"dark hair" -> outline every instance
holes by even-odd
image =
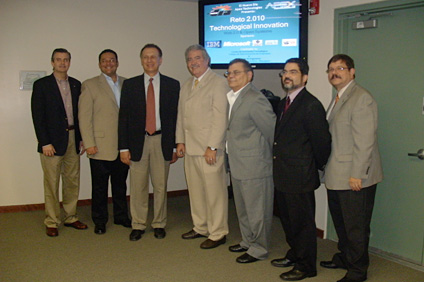
[[[54,62],[54,55],[57,53],[67,53],[69,56],[69,60],[71,60],[71,55],[69,51],[63,48],[56,48],[52,53],[51,57],[51,61]]]
[[[118,56],[116,52],[111,49],[106,49],[102,51],[99,55],[99,63],[101,59],[101,56],[105,53],[111,53],[115,55],[115,58],[117,62],[118,60]]]
[[[146,44],[141,50],[140,53],[140,57],[142,56],[142,52],[147,48],[155,48],[157,49],[159,53],[159,57],[161,58],[162,56],[162,51],[159,46],[156,46],[158,45],[151,43]]]
[[[298,66],[302,75],[308,75],[309,71],[309,67],[307,63],[304,59],[298,58],[290,58],[285,62],[285,66],[288,63],[296,63]]]
[[[198,44],[195,44],[188,47],[185,52],[185,58],[187,63],[188,59],[188,56],[189,52],[198,50],[201,51],[204,59],[208,60],[208,65],[210,68],[211,61],[210,57],[206,50],[203,46]]]
[[[340,60],[344,62],[346,65],[348,69],[350,69],[355,68],[354,64],[354,60],[349,56],[345,54],[336,54],[330,59],[327,65],[327,69],[328,69],[330,64],[336,62]]]
[[[253,69],[251,65],[247,60],[239,58],[238,58],[231,60],[228,67],[229,67],[233,64],[238,63],[242,63],[245,70],[245,71],[249,71],[252,72],[252,77],[251,81],[253,81],[254,74]]]

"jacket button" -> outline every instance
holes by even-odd
[[[276,159],[278,157],[274,156],[273,155],[273,159]]]
[[[277,145],[277,142],[274,142],[274,145]]]

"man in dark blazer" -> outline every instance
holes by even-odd
[[[58,48],[53,51],[51,59],[53,70],[52,74],[38,80],[34,83],[31,104],[32,116],[38,143],[38,150],[44,175],[45,208],[46,216],[44,222],[46,226],[46,234],[51,237],[58,236],[58,227],[61,222],[59,192],[59,181],[62,176],[63,207],[65,214],[64,225],[78,229],[86,229],[87,225],[79,221],[76,211],[79,193],[80,175],[80,157],[81,137],[78,124],[78,101],[82,83],[66,74],[70,66],[71,55],[66,49]]]
[[[274,181],[276,189],[276,196],[280,218],[286,235],[286,240],[290,248],[284,258],[272,260],[272,265],[279,267],[285,267],[294,266],[293,269],[280,275],[281,280],[296,281],[309,277],[313,277],[317,275],[316,266],[317,247],[315,217],[315,199],[314,190],[320,186],[318,170],[323,168],[330,154],[331,146],[331,138],[324,108],[318,99],[309,93],[305,87],[308,77],[309,66],[303,59],[293,58],[286,61],[284,69],[280,74],[283,88],[288,92],[287,96],[280,102],[277,122],[275,130],[274,155]]]
[[[231,90],[227,95],[229,106],[229,121],[226,136],[228,157],[235,202],[242,239],[240,243],[229,247],[230,252],[244,252],[235,260],[239,263],[251,263],[268,257],[272,219],[274,186],[272,176],[272,148],[276,118],[271,105],[264,95],[252,86],[253,71],[249,62],[243,59],[236,59],[230,62],[226,77]]]
[[[94,77],[83,82],[82,87],[82,91],[79,102],[79,117],[80,129],[87,155],[90,161],[90,165],[92,182],[92,219],[95,225],[94,233],[100,235],[106,233],[106,224],[108,221],[108,186],[110,179],[113,203],[113,215],[115,224],[131,227],[131,222],[128,216],[127,191],[126,181],[129,167],[120,160],[118,148],[118,122],[120,97],[122,85],[125,78],[117,75],[117,69],[119,65],[118,57],[116,52],[110,49],[106,49],[101,52],[99,56],[99,67],[102,73],[98,76]]]
[[[180,85],[178,81],[159,73],[159,67],[162,62],[162,51],[157,45],[147,44],[142,49],[140,55],[144,74],[125,80],[122,88],[118,130],[118,146],[120,150],[120,157],[122,162],[130,165],[130,207],[132,218],[132,231],[130,235],[130,241],[138,241],[145,231],[148,211],[149,187],[149,175],[152,181],[154,196],[154,216],[151,225],[154,230],[154,236],[159,239],[166,237],[165,227],[167,220],[167,182],[170,164],[176,162],[177,158],[175,151],[175,136],[177,113]]]
[[[370,225],[377,184],[382,181],[383,175],[377,137],[378,113],[376,101],[368,91],[355,82],[355,69],[353,59],[344,54],[337,54],[330,59],[327,66],[328,79],[331,85],[337,90],[337,94],[330,105],[327,114],[331,133],[333,137],[332,150],[325,171],[325,183],[327,190],[329,208],[339,240],[338,247],[340,252],[335,254],[331,261],[321,261],[320,266],[327,268],[340,268],[347,269],[347,273],[339,282],[357,282],[366,280],[369,263],[368,249],[370,234]]]

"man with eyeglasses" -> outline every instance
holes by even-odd
[[[327,66],[328,79],[331,85],[337,90],[337,94],[330,105],[327,114],[333,140],[331,153],[325,171],[325,183],[327,190],[329,208],[339,240],[338,245],[339,252],[334,255],[331,261],[321,261],[321,267],[334,269],[339,268],[347,269],[347,275],[337,282],[354,282],[366,280],[369,263],[368,249],[370,232],[370,225],[377,184],[382,181],[383,175],[377,139],[378,114],[376,101],[368,91],[355,82],[355,69],[353,59],[346,54],[337,54],[330,59]]]
[[[253,70],[249,62],[243,59],[234,59],[229,64],[228,70],[225,74],[231,90],[227,95],[229,106],[229,122],[226,136],[228,157],[235,202],[242,239],[240,243],[229,247],[229,252],[244,253],[235,259],[239,263],[250,263],[267,258],[270,242],[274,188],[272,177],[272,147],[276,117],[268,100],[251,83],[254,75]]]
[[[275,195],[281,222],[286,235],[286,240],[290,248],[284,258],[275,259],[271,261],[272,265],[278,267],[294,267],[289,271],[281,274],[280,279],[290,281],[297,281],[309,277],[317,276],[316,266],[317,246],[315,216],[315,196],[314,192],[320,185],[318,170],[323,168],[330,154],[331,146],[331,137],[325,111],[320,101],[304,88],[308,79],[309,67],[305,60],[298,58],[292,58],[286,61],[284,68],[280,75],[283,88],[288,94],[280,103],[278,111],[278,119],[276,125],[273,152],[273,173],[276,190]]]
[[[184,166],[189,193],[191,213],[193,222],[193,229],[181,235],[183,239],[192,239],[204,237],[208,237],[199,247],[203,249],[211,249],[225,243],[228,232],[228,196],[224,157],[225,144],[224,139],[227,126],[227,101],[225,95],[229,90],[225,78],[217,74],[210,69],[210,58],[204,47],[200,45],[192,45],[186,49],[185,56],[187,68],[192,76],[184,83],[181,89],[178,110],[177,128],[176,132],[177,152],[178,157],[185,157]]]
[[[94,233],[100,235],[106,233],[106,224],[108,221],[108,184],[110,178],[113,203],[113,210],[114,224],[121,225],[125,227],[131,227],[131,222],[128,215],[128,208],[126,195],[127,189],[126,181],[129,167],[119,159],[118,142],[118,121],[121,91],[122,85],[125,78],[117,75],[117,69],[119,65],[117,53],[110,49],[105,49],[99,55],[99,61],[98,65],[101,71],[100,75],[82,82],[82,93],[79,102],[79,117],[81,134],[85,145],[90,164],[92,183],[92,219],[95,225]]]

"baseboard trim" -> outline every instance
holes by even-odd
[[[35,211],[44,210],[44,202],[39,204],[18,205],[8,206],[0,206],[0,213],[9,213],[18,212]],[[168,197],[175,197],[188,195],[188,190],[186,189],[184,190],[168,191],[167,193]],[[91,199],[83,199],[78,201],[78,206],[84,206],[91,205]],[[110,196],[107,202],[112,203],[112,199]],[[149,198],[153,198],[153,193],[149,193]],[[127,200],[129,200],[129,196],[127,196]]]

